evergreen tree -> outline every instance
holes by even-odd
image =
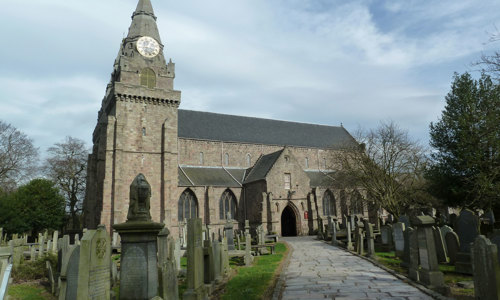
[[[51,181],[44,179],[34,179],[27,184],[21,187],[16,191],[9,194],[0,194],[0,226],[4,227],[8,233],[24,233],[30,231],[35,234],[45,229],[60,229],[63,224],[65,215],[65,200],[59,191]]]
[[[479,80],[474,80],[470,74],[466,73],[461,75],[455,74],[451,89],[446,98],[446,106],[438,123],[430,123],[431,146],[436,150],[432,155],[434,163],[428,171],[427,176],[430,181],[432,193],[443,200],[446,204],[451,206],[488,209],[499,207],[500,187],[500,87],[491,80],[490,76],[483,74]]]

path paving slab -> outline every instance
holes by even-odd
[[[393,275],[365,260],[336,247],[317,240],[316,237],[290,237],[284,238],[293,249],[289,265],[282,271],[283,289],[281,300],[304,299],[326,299],[345,300],[352,299],[359,300],[363,299],[380,300],[430,300],[434,299],[418,289],[400,280]]]

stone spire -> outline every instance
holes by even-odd
[[[156,22],[156,17],[154,13],[152,5],[150,0],[139,0],[137,7],[135,11],[132,16],[132,23],[129,29],[127,39],[136,39],[143,36],[149,36],[155,38],[161,45],[161,41],[159,33]]]

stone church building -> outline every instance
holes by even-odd
[[[317,125],[178,109],[181,104],[181,92],[174,89],[175,64],[166,58],[150,0],[139,0],[128,34],[122,41],[98,116],[98,120],[93,135],[93,150],[88,161],[87,191],[84,203],[84,227],[93,228],[104,223],[109,230],[113,224],[126,221],[129,199],[129,186],[139,173],[143,173],[152,187],[151,212],[154,221],[163,222],[176,235],[187,218],[198,217],[215,231],[229,220],[241,228],[248,219],[253,227],[262,224],[267,231],[282,235],[307,235],[317,230],[320,218],[326,224],[327,215],[341,216],[353,213],[368,213],[360,193],[355,197],[335,184],[335,171],[331,166],[332,155],[343,145],[357,143],[343,127]]]

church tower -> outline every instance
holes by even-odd
[[[169,195],[177,186],[177,142],[178,109],[182,92],[174,90],[175,65],[171,60],[167,63],[164,56],[164,46],[161,41],[151,0],[140,0],[132,17],[132,21],[127,37],[122,41],[98,116],[98,121],[93,134],[93,149],[88,161],[88,172],[86,196],[84,202],[84,227],[95,228],[100,224],[105,224],[109,231],[111,225],[126,221],[129,198],[129,186],[139,173],[144,174],[151,186],[151,213],[155,221],[164,221],[166,217],[166,201],[174,195]]]

